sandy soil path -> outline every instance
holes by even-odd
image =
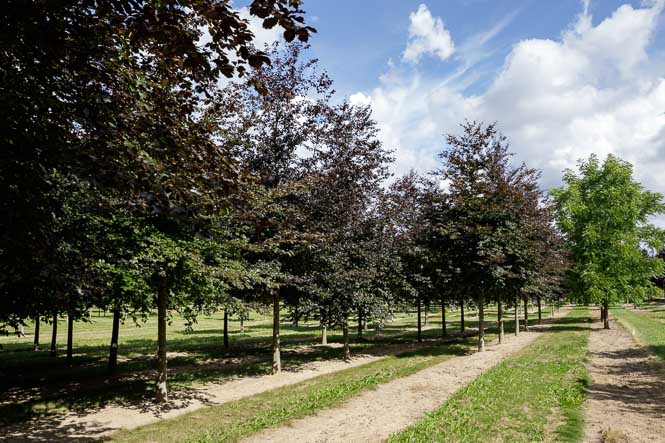
[[[186,391],[176,391],[171,394],[171,400],[168,406],[159,406],[149,401],[139,404],[129,405],[113,404],[91,413],[83,414],[70,413],[63,415],[52,415],[8,428],[0,429],[0,441],[9,441],[72,441],[89,440],[102,437],[122,428],[130,429],[167,418],[171,418],[203,407],[232,401],[329,373],[368,363],[384,357],[383,355],[363,355],[355,357],[350,364],[340,360],[317,361],[300,366],[297,370],[286,370],[276,375],[249,377],[218,383],[210,383],[196,387]]]
[[[592,380],[585,406],[585,417],[586,421],[585,442],[646,442],[665,441],[665,366],[659,358],[651,354],[645,347],[638,344],[628,332],[616,322],[612,321],[610,330],[604,330],[600,321],[595,321],[589,340],[590,361],[589,370]],[[595,316],[600,316],[596,310]]]
[[[426,413],[437,408],[456,391],[469,383],[482,373],[491,368],[507,357],[532,343],[548,325],[530,327],[530,332],[523,332],[517,337],[509,334],[505,343],[499,346],[496,342],[491,343],[484,353],[472,352],[467,355],[453,358],[412,375],[381,385],[375,390],[364,392],[338,407],[325,410],[311,416],[296,420],[284,426],[266,430],[251,436],[243,441],[255,443],[264,442],[382,442],[391,434],[402,430],[419,419]],[[560,315],[564,315],[568,309],[561,311]]]

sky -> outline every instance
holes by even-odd
[[[649,189],[665,194],[665,0],[428,0],[304,0],[307,21],[319,30],[311,40],[311,54],[333,79],[340,99],[347,98],[354,104],[371,104],[384,146],[395,151],[394,174],[404,174],[412,168],[425,174],[437,166],[437,155],[444,145],[444,134],[457,133],[464,119],[496,123],[510,143],[514,163],[524,162],[543,171],[541,187],[547,189],[561,185],[562,170],[575,167],[578,160],[594,153],[603,158],[611,152],[634,164],[636,178]],[[260,42],[279,39],[279,31],[253,26]]]

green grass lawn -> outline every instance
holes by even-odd
[[[437,410],[403,432],[390,438],[390,442],[462,441],[466,442],[503,441],[527,442],[548,440],[563,441],[579,441],[583,435],[583,414],[584,388],[588,381],[585,363],[589,330],[589,314],[586,308],[577,308],[553,326],[532,344],[479,377],[465,388],[457,392]]]
[[[665,307],[662,305],[650,305],[645,307],[646,311],[640,311],[628,310],[619,308],[611,309],[611,315],[615,317],[639,342],[646,346],[656,355],[665,361]]]
[[[227,441],[237,441],[242,437],[313,413],[324,408],[334,406],[365,390],[401,377],[407,376],[476,347],[476,339],[472,337],[454,339],[448,344],[436,344],[411,352],[391,356],[371,363],[330,374],[320,376],[297,384],[252,396],[241,400],[201,409],[185,415],[128,431],[122,431],[113,435],[113,441],[128,442],[150,441],[157,434],[164,441],[216,442]],[[505,327],[507,333],[514,333],[514,323],[507,319]],[[495,338],[496,326],[488,328],[488,340]],[[469,320],[469,327],[478,326],[475,321]],[[429,330],[429,335],[439,330]]]
[[[138,328],[130,321],[121,327],[119,353],[120,360],[117,375],[109,376],[106,372],[106,362],[111,325],[111,316],[98,316],[95,311],[89,323],[75,323],[74,345],[75,363],[73,368],[65,368],[63,353],[66,325],[63,320],[59,325],[60,356],[56,358],[49,357],[47,348],[50,337],[50,325],[42,324],[41,332],[42,351],[32,352],[31,327],[27,328],[26,338],[0,337],[0,375],[0,424],[25,420],[32,415],[71,411],[84,412],[101,407],[110,402],[133,403],[152,396],[154,389],[154,354],[156,347],[156,324],[154,316]],[[222,332],[223,318],[221,312],[210,316],[201,317],[192,332],[185,332],[184,319],[175,316],[168,330],[168,350],[176,355],[169,357],[169,389],[185,389],[193,385],[251,375],[269,374],[270,369],[270,352],[271,320],[254,313],[251,321],[245,322],[245,332],[241,334],[238,319],[230,319],[229,325],[231,349],[224,349]],[[281,332],[283,343],[283,363],[286,368],[293,368],[311,361],[339,358],[342,350],[331,347],[314,347],[305,352],[296,352],[295,348],[318,342],[321,333],[315,322],[302,322],[297,328],[284,321]],[[351,352],[375,352],[386,347],[415,340],[416,312],[399,313],[380,331],[370,329],[360,341],[352,335]],[[429,317],[429,329],[422,334],[427,341],[437,340],[440,335],[440,313],[432,312]],[[451,333],[459,327],[459,311],[448,312],[447,318]],[[342,337],[340,331],[329,331],[329,343],[340,342]],[[477,313],[467,312],[467,326],[476,326]],[[488,321],[494,320],[495,311],[487,309]],[[237,359],[238,364],[219,364]],[[547,317],[550,311],[546,309],[542,312]]]

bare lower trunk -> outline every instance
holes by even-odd
[[[224,348],[227,349],[229,348],[228,326],[228,312],[225,308],[224,312],[223,323],[223,330],[224,328],[223,334],[223,338]]]
[[[244,316],[242,315],[241,314],[239,318],[240,322],[240,332],[241,334],[245,332],[244,323]]]
[[[39,317],[35,317],[35,330],[33,344],[33,348],[34,352],[39,350],[39,345],[40,321]]]
[[[603,324],[605,323],[605,312],[604,305],[601,304],[600,309],[600,319]]]
[[[445,301],[442,299],[441,305],[442,309],[442,337],[446,337],[447,336],[446,319],[446,310]]]
[[[322,338],[321,343],[322,345],[326,345],[328,344],[327,337],[327,327],[324,323],[322,326]]]
[[[554,318],[554,303],[552,303],[551,306],[551,318]]]
[[[514,316],[515,324],[515,335],[518,336],[520,332],[519,313],[519,306],[520,306],[518,297],[516,294],[515,299],[515,304],[514,302],[515,308]]]
[[[604,321],[604,329],[610,329],[609,314],[609,304],[606,300],[604,303],[605,316]]]
[[[464,305],[464,301],[462,300],[460,304],[461,314],[460,312],[461,318],[460,317],[461,322],[460,327],[461,332],[464,332],[465,330],[465,324]]]
[[[504,332],[504,327],[503,310],[502,303],[499,301],[497,305],[497,317],[499,329],[499,334],[498,339],[500,344],[503,343],[505,335]]]
[[[481,352],[485,351],[485,336],[484,313],[484,297],[479,295],[478,306],[479,333],[478,350]]]
[[[542,314],[541,299],[539,295],[537,298],[538,317],[538,323],[539,325],[542,324]]]
[[[528,300],[526,296],[525,295],[523,299],[524,307],[524,329],[525,331],[529,331],[528,317]]]
[[[73,316],[70,312],[68,315],[67,345],[66,356],[66,361],[67,367],[71,367],[73,363]]]
[[[422,331],[421,312],[422,312],[421,299],[419,295],[417,298],[417,340],[418,342],[422,342]]]
[[[362,314],[359,309],[358,316],[357,335],[359,339],[361,339],[363,334],[363,319]]]
[[[347,324],[346,320],[343,326],[343,357],[344,361],[348,361],[347,362],[351,360],[349,344],[348,322]]]
[[[110,346],[108,367],[110,373],[115,373],[117,366],[118,344],[119,332],[120,312],[116,309],[113,313],[112,333]]]
[[[281,364],[280,341],[279,331],[280,327],[280,318],[279,295],[279,291],[274,289],[273,298],[273,326],[272,349],[272,373],[275,374],[281,372]]]
[[[166,336],[167,318],[168,296],[169,289],[163,281],[158,289],[157,306],[158,311],[157,315],[158,319],[158,341],[157,364],[157,369],[156,402],[165,402],[168,400],[167,379],[167,359]]]
[[[54,358],[57,354],[57,323],[58,319],[57,314],[53,316],[52,335],[50,349],[50,356]]]

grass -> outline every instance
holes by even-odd
[[[650,306],[644,311],[639,312],[618,308],[612,309],[611,314],[618,319],[621,324],[635,337],[652,352],[665,361],[665,312],[662,305],[659,306]]]
[[[122,431],[114,435],[112,440],[120,442],[139,442],[148,441],[156,435],[160,435],[160,441],[171,442],[189,441],[194,442],[212,442],[235,441],[246,435],[310,414],[320,409],[332,406],[352,397],[362,391],[397,378],[409,375],[459,354],[473,346],[473,340],[468,339],[459,343],[428,348],[396,356],[391,356],[371,363],[324,375],[302,382],[217,406],[207,407],[173,419],[160,421],[150,425],[130,431]]]
[[[106,373],[107,343],[111,327],[111,317],[92,315],[92,322],[75,324],[74,368],[66,368],[62,356],[55,358],[49,357],[44,345],[51,328],[42,323],[42,351],[31,352],[32,337],[28,332],[26,338],[0,337],[0,375],[0,424],[22,422],[33,416],[72,411],[83,413],[114,403],[132,405],[151,396],[154,389],[154,358],[156,326],[153,316],[141,328],[127,322],[120,331],[120,361],[117,375],[111,377]],[[169,385],[171,390],[180,390],[211,381],[219,381],[242,377],[268,374],[270,370],[270,352],[271,320],[254,313],[252,321],[245,322],[245,333],[240,333],[237,319],[230,319],[231,350],[224,349],[222,334],[222,313],[201,317],[193,332],[185,332],[184,320],[176,316],[168,329],[169,351],[177,354],[169,358]],[[317,342],[320,338],[319,326],[313,322],[303,322],[297,328],[284,321],[282,329],[284,367],[294,369],[307,362],[339,358],[342,350],[329,347],[314,347],[305,352],[297,348]],[[415,341],[415,312],[399,313],[382,331],[371,330],[363,334],[363,340],[352,340],[351,352],[373,353],[388,346]],[[430,328],[422,333],[425,340],[436,340],[440,334],[440,316],[433,312],[430,316]],[[451,332],[458,328],[459,312],[449,312],[447,318]],[[329,343],[341,342],[339,331],[329,331]],[[477,316],[472,311],[467,316],[467,326],[475,327]],[[67,333],[65,325],[59,324],[59,334]],[[219,364],[239,359],[240,364]],[[546,319],[550,311],[544,308],[543,313]],[[491,308],[487,313],[489,321],[493,313]],[[65,339],[59,335],[59,344]]]
[[[160,435],[160,441],[217,442],[236,441],[250,434],[314,413],[319,410],[339,404],[364,390],[414,373],[472,349],[477,345],[476,338],[465,338],[443,345],[439,344],[399,355],[393,355],[377,361],[331,374],[324,375],[296,384],[263,393],[240,400],[202,409],[168,420],[163,420],[147,426],[114,434],[112,440],[120,442],[138,442],[149,441],[156,435]],[[514,331],[514,322],[507,320],[505,326],[507,334]],[[488,329],[488,341],[495,337],[496,331],[494,327]],[[475,322],[469,326],[476,326]]]
[[[440,408],[404,431],[391,437],[390,442],[452,441],[477,442],[487,441],[490,435],[493,440],[524,442],[549,440],[564,441],[579,441],[583,436],[583,412],[584,390],[589,381],[585,366],[589,328],[588,309],[576,308],[529,346],[482,375],[448,399]]]

